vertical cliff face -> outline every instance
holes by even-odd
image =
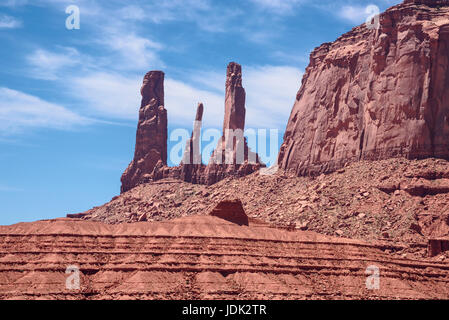
[[[151,71],[145,75],[141,90],[142,100],[139,112],[139,118],[136,136],[136,142],[134,158],[122,176],[121,181],[122,183],[121,192],[125,192],[138,185],[145,174],[151,174],[158,163],[167,164],[167,112],[164,106],[164,73],[160,71]]]
[[[332,171],[351,161],[384,159],[399,156],[411,158],[439,157],[449,159],[449,68],[448,64],[449,50],[449,1],[413,0],[391,8],[380,16],[380,29],[370,29],[363,25],[355,28],[332,43],[325,43],[313,51],[292,111],[279,155],[279,167],[301,174],[314,174]]]

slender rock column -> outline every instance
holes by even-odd
[[[167,164],[167,112],[164,106],[164,73],[160,71],[151,71],[146,74],[144,78],[141,90],[142,100],[139,115],[139,119],[136,136],[136,142],[134,158],[122,176],[121,180],[122,184],[121,191],[122,193],[127,191],[138,185],[145,175],[150,175],[158,163],[165,165]]]

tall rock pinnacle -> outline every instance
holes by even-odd
[[[246,97],[245,90],[242,85],[242,69],[240,65],[232,61],[227,68],[225,107],[225,113],[223,125],[223,135],[211,157],[205,172],[207,184],[212,184],[217,182],[228,176],[241,176],[246,175],[258,170],[262,165],[257,154],[250,151],[244,136],[246,108],[245,107],[245,99]]]
[[[225,113],[223,127],[223,137],[225,134],[225,130],[230,129],[234,130],[239,129],[244,130],[245,124],[245,117],[246,113],[245,104],[246,95],[245,90],[242,85],[242,69],[240,65],[234,62],[230,62],[227,68],[225,103]]]
[[[121,192],[125,192],[138,185],[143,177],[152,173],[155,167],[159,162],[163,165],[167,165],[167,112],[164,106],[164,73],[160,71],[151,71],[146,74],[144,78],[141,90],[142,100],[139,115],[139,119],[136,137],[136,142],[134,158],[122,176],[121,180],[122,182]]]
[[[201,154],[200,147],[202,119],[204,110],[204,107],[202,103],[199,103],[198,105],[192,133],[191,138],[187,141],[183,159],[180,165],[197,164],[201,164]]]
[[[202,120],[204,109],[203,103],[199,103],[197,108],[195,120],[193,125],[193,129],[191,137],[186,143],[184,154],[180,165],[178,168],[174,168],[170,169],[172,177],[176,177],[184,181],[199,184],[202,182],[204,166],[202,163],[202,156],[201,152],[200,147]]]

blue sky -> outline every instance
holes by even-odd
[[[311,50],[322,43],[332,41],[366,19],[365,7],[373,3],[382,11],[401,0],[354,1],[350,0],[160,0],[156,1],[122,0],[0,0],[0,225],[64,216],[68,213],[81,212],[106,202],[119,193],[120,177],[133,155],[142,77],[147,71],[157,69],[166,72],[165,89],[170,131],[176,128],[191,129],[197,102],[205,103],[204,127],[221,129],[224,103],[224,79],[227,62],[235,61],[243,65],[243,80],[247,93],[247,127],[277,129],[283,134]],[[80,8],[80,30],[66,30],[66,7],[74,4]]]

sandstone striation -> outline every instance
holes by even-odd
[[[0,228],[0,299],[76,299],[83,300],[106,299],[181,299],[198,300],[203,299],[240,300],[289,299],[445,299],[449,298],[448,275],[449,262],[428,258],[422,259],[404,258],[386,253],[395,246],[325,236],[310,232],[289,232],[250,222],[247,228],[212,216],[196,216],[162,222],[109,225],[90,221],[68,220],[53,220],[19,224]],[[380,267],[381,283],[379,290],[367,290],[367,267],[372,265]],[[65,273],[69,266],[76,266],[79,270],[79,288],[68,288],[66,284],[70,274]]]
[[[380,27],[371,29],[363,25],[355,28],[332,43],[325,43],[313,51],[289,120],[278,160],[280,167],[301,175],[330,172],[343,167],[346,163],[362,160],[375,160],[402,157],[410,159],[419,159],[431,157],[449,159],[449,1],[414,0],[392,7],[380,16]]]
[[[136,136],[136,141],[134,158],[122,176],[121,180],[122,182],[121,192],[126,192],[139,184],[144,176],[152,173],[157,163],[167,165],[167,112],[164,106],[164,73],[160,71],[151,71],[145,75],[141,91],[142,98],[141,105],[139,112],[139,118]]]

